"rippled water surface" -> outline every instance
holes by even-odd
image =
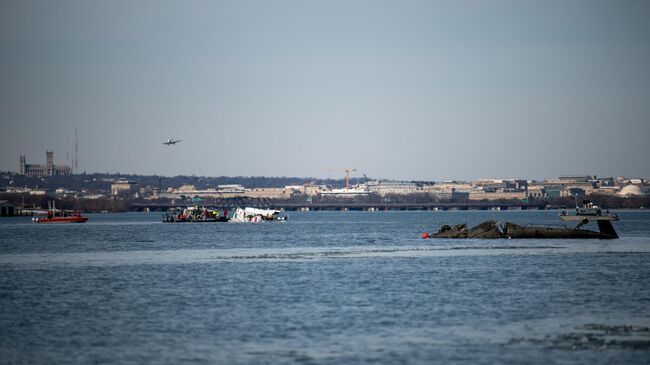
[[[558,224],[557,212],[526,212],[451,211],[447,212],[316,212],[290,213],[290,221],[258,224],[214,223],[162,224],[158,213],[94,214],[86,224],[56,225],[33,225],[28,217],[0,219],[0,363],[50,364],[55,363],[257,364],[458,363],[649,363],[650,351],[650,212],[619,211],[622,221],[615,223],[620,240],[423,240],[420,233],[435,231],[443,224],[476,224],[488,219],[518,223]]]

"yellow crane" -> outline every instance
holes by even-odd
[[[358,171],[354,168],[333,168],[329,169],[329,172],[345,172],[346,176],[346,180],[345,181],[346,185],[345,189],[347,190],[345,191],[349,190],[349,180],[350,174],[351,172],[355,172]]]

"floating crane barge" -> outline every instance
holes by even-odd
[[[520,225],[508,222],[501,224],[493,220],[487,221],[468,229],[465,223],[454,226],[443,225],[438,232],[431,234],[424,232],[422,238],[505,238],[524,239],[528,238],[547,239],[614,239],[619,238],[611,222],[619,219],[616,214],[603,214],[600,208],[585,200],[582,207],[576,207],[575,214],[568,214],[566,210],[561,211],[559,218],[566,222],[575,222],[579,223],[573,228],[565,227],[547,227]],[[600,230],[594,231],[581,228],[590,222],[596,222]]]

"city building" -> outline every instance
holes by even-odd
[[[527,189],[527,196],[530,198],[543,198],[547,197],[546,190],[544,186],[535,185],[533,186],[529,185]]]
[[[585,196],[586,195],[586,190],[578,187],[568,187],[560,190],[560,197],[576,197],[580,198]]]
[[[340,188],[342,189],[337,189],[323,190],[318,193],[324,197],[349,198],[354,198],[360,196],[367,196],[371,194],[371,192],[365,189],[355,188],[348,188],[350,189]]]
[[[37,177],[60,176],[72,175],[72,168],[67,165],[54,165],[54,151],[46,151],[46,165],[27,164],[25,155],[19,155],[19,161],[20,165],[19,172],[22,175]]]
[[[499,189],[496,191],[488,191],[476,190],[469,193],[468,200],[484,200],[517,199],[525,199],[527,196],[525,191],[510,191],[503,189]]]
[[[244,197],[247,189],[243,186],[239,184],[224,184],[222,185],[218,185],[217,188],[218,196],[224,198],[233,198],[240,197]]]
[[[602,186],[597,189],[592,190],[590,194],[603,195],[609,195],[613,196],[618,194],[621,190],[620,187],[614,186]]]
[[[196,189],[194,185],[184,185],[178,188],[168,188],[166,192],[161,192],[155,195],[156,198],[179,199],[190,197],[207,198],[254,198],[277,199],[289,199],[294,191],[293,189],[279,188],[260,188],[248,189],[241,185],[237,184],[227,184],[225,185],[219,185],[215,188]]]
[[[596,179],[595,175],[594,177],[587,175],[562,175],[564,176],[560,176],[557,180],[561,181],[561,182],[570,184],[571,183],[585,183]]]
[[[303,189],[303,193],[307,195],[312,196],[318,195],[321,191],[323,191],[327,190],[327,187],[323,185],[305,184]]]
[[[131,181],[125,180],[117,180],[111,184],[111,195],[115,196],[120,195],[130,195],[133,191],[134,193],[135,189],[136,183]]]
[[[427,185],[422,187],[421,191],[430,195],[434,198],[440,200],[463,200],[468,199],[469,193],[475,189],[472,185],[466,183],[450,182],[443,182],[433,185]]]
[[[404,195],[413,194],[418,192],[418,187],[415,183],[395,181],[371,181],[366,184],[368,191],[369,191],[383,197],[389,194]]]
[[[293,190],[289,190],[281,188],[255,188],[249,190],[245,192],[245,197],[250,198],[255,198],[278,199],[285,200],[290,198]]]
[[[590,195],[594,189],[598,188],[598,183],[589,176],[563,176],[556,179],[549,179],[542,182],[541,185],[545,186],[548,198],[556,198],[573,194],[569,192],[572,189],[577,189],[582,191],[581,195]],[[565,191],[557,196],[555,192],[561,192]]]
[[[29,195],[38,196],[50,196],[54,194],[54,192],[52,189],[44,188],[39,188],[35,189],[29,189],[28,193]]]

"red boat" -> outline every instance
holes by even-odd
[[[88,218],[81,215],[80,211],[74,211],[74,212],[55,210],[56,211],[49,210],[46,217],[39,218],[35,218],[32,220],[36,223],[82,223],[87,222]]]

